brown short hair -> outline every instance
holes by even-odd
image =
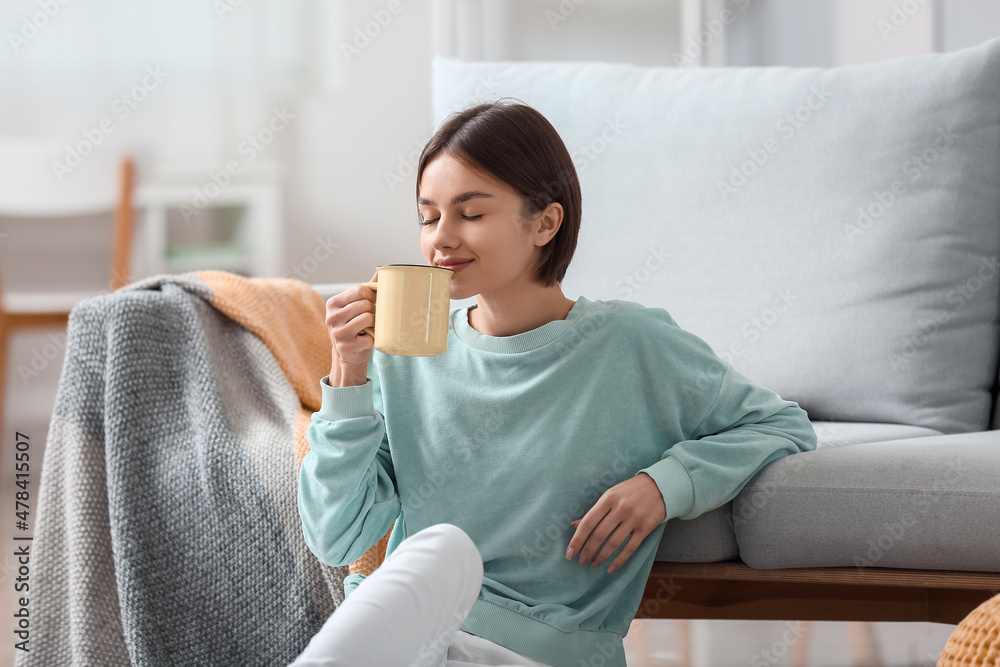
[[[430,139],[422,151],[417,168],[416,188],[418,198],[422,174],[427,164],[442,151],[476,170],[487,172],[524,196],[522,215],[525,219],[543,210],[552,202],[558,202],[563,208],[563,220],[556,234],[541,250],[532,279],[546,287],[561,282],[574,253],[579,233],[582,206],[580,185],[571,156],[552,124],[538,111],[516,100],[510,102],[506,99],[480,104],[453,114]]]

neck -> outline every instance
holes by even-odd
[[[557,285],[549,288],[539,288],[530,292],[521,292],[503,297],[494,294],[478,296],[476,306],[469,309],[469,325],[481,334],[492,336],[510,336],[532,330],[552,321],[566,319],[575,302],[565,297],[558,285]]]

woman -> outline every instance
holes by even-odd
[[[326,320],[334,349],[331,374],[321,380],[323,403],[307,431],[311,448],[300,468],[299,508],[307,545],[327,565],[346,565],[357,559],[392,527],[385,561],[368,579],[352,574],[345,582],[346,599],[294,664],[449,665],[626,665],[622,640],[637,609],[667,519],[692,519],[731,500],[759,469],[781,456],[815,448],[816,437],[804,409],[738,374],[700,338],[679,328],[666,310],[619,300],[566,299],[559,286],[575,250],[581,215],[581,192],[571,158],[557,132],[541,114],[526,105],[501,101],[472,107],[451,117],[425,146],[416,171],[421,250],[429,263],[453,268],[451,298],[478,297],[475,306],[452,310],[447,353],[433,358],[372,354],[373,340],[361,331],[374,325],[374,291],[358,284],[328,300]]]

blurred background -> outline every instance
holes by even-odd
[[[843,66],[971,46],[1000,35],[1000,4],[993,0],[262,0],[133,0],[127,3],[104,0],[4,0],[0,14],[0,288],[6,310],[72,303],[148,275],[218,268],[251,276],[296,278],[315,284],[365,282],[381,262],[421,262],[414,196],[416,159],[432,131],[430,63],[435,53],[470,60],[589,60],[676,67]],[[44,460],[44,444],[65,348],[63,328],[53,326],[8,336],[4,369],[2,491],[13,510],[13,446],[15,430],[31,436],[33,499]],[[689,641],[691,665],[789,664],[788,628],[784,622],[646,621],[645,632],[629,633],[630,665],[678,665],[678,645]],[[953,625],[875,623],[879,665],[934,665]],[[809,653],[810,665],[856,665],[845,623],[813,623]],[[12,517],[2,522],[3,554],[0,558],[0,603],[11,609],[17,568],[11,554]],[[7,612],[1,625],[0,664],[13,663],[13,622]],[[734,19],[726,25],[717,20],[726,9]]]

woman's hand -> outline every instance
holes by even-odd
[[[592,568],[601,565],[628,537],[628,542],[609,567],[608,573],[615,571],[631,556],[643,541],[666,517],[666,511],[662,495],[656,483],[647,473],[643,472],[608,489],[582,519],[571,522],[576,531],[570,542],[566,558],[570,559],[577,553],[581,553],[579,563],[584,564],[593,557]],[[598,547],[603,543],[604,547],[597,552]]]
[[[331,380],[337,368],[360,368],[366,371],[373,348],[374,340],[371,336],[360,334],[365,327],[374,327],[375,291],[361,284],[352,286],[327,300],[325,321],[332,344],[332,359]],[[371,281],[377,282],[377,270]]]

